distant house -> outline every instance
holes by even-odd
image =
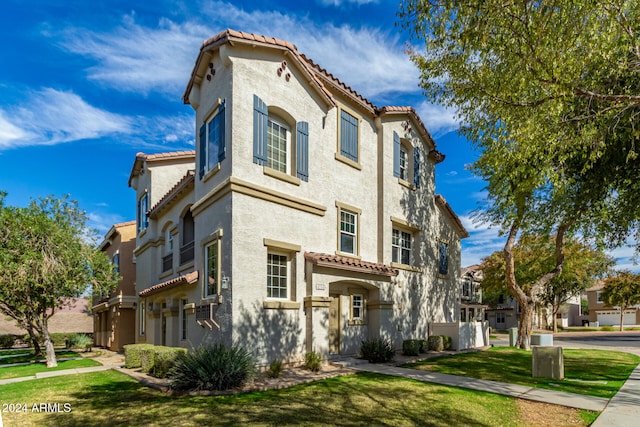
[[[460,317],[460,322],[466,322],[481,321],[485,320],[484,310],[488,307],[483,304],[481,284],[483,277],[483,273],[479,265],[476,264],[462,269],[461,274]]]
[[[106,253],[116,267],[121,278],[116,289],[107,295],[94,295],[92,310],[94,314],[94,345],[117,351],[122,350],[124,345],[135,343],[135,311],[138,299],[135,288],[135,266],[133,260],[133,254],[136,244],[136,221],[132,221],[113,225],[107,233],[99,248]]]
[[[602,298],[602,292],[605,286],[604,281],[600,281],[595,285],[587,290],[587,295],[589,311],[589,322],[598,322],[600,326],[607,326],[620,325],[620,312],[619,308],[611,307],[605,304]],[[640,304],[625,310],[623,318],[623,325],[640,325]]]
[[[76,299],[63,299],[63,307],[56,309],[55,313],[48,321],[48,328],[50,333],[84,333],[91,334],[93,331],[93,319],[88,309],[89,301],[84,298],[78,298]],[[0,335],[10,334],[13,335],[25,335],[27,332],[17,326],[14,320],[5,316],[0,313]]]
[[[378,107],[298,51],[293,43],[228,29],[203,42],[183,98],[195,110],[196,151],[136,155],[128,185],[135,190],[137,206],[136,287],[138,294],[136,341],[189,348],[207,342],[241,342],[250,346],[262,364],[277,359],[300,361],[308,350],[324,355],[357,353],[364,339],[389,337],[399,349],[406,338],[426,338],[437,324],[456,324],[459,311],[460,240],[469,235],[445,198],[435,192],[435,166],[444,159],[414,108],[403,106]]]

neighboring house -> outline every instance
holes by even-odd
[[[242,343],[255,352],[261,364],[280,358],[292,362],[300,361],[308,350],[324,355],[357,353],[365,338],[390,338],[399,349],[404,339],[428,337],[432,324],[459,320],[460,239],[469,236],[445,199],[435,193],[435,165],[444,159],[415,110],[410,107],[376,107],[285,41],[228,30],[204,41],[182,99],[195,110],[196,153],[137,154],[128,184],[136,191],[138,206],[136,286],[139,296],[136,342],[188,347],[210,342]]]
[[[138,300],[135,287],[135,280],[136,274],[133,254],[136,244],[136,221],[132,221],[113,225],[107,233],[99,248],[106,253],[116,267],[121,278],[116,289],[108,295],[94,295],[92,310],[94,317],[94,345],[102,346],[115,351],[121,351],[124,345],[135,343],[135,311]]]
[[[461,322],[466,322],[481,321],[485,320],[484,310],[487,306],[483,305],[481,283],[484,276],[479,264],[475,264],[468,267],[463,268],[461,272],[460,319]]]
[[[496,304],[485,309],[485,318],[489,323],[490,327],[495,330],[505,330],[518,327],[521,311],[520,307],[515,298],[505,294],[499,296]]]
[[[602,299],[602,291],[604,288],[604,281],[601,281],[592,287],[587,289],[587,295],[589,311],[589,322],[598,322],[600,326],[607,326],[620,325],[620,312],[619,308],[607,306]],[[640,305],[637,305],[625,310],[623,318],[623,325],[640,325]]]
[[[88,309],[89,301],[84,298],[65,298],[63,301],[63,306],[55,311],[54,315],[48,319],[48,329],[50,333],[82,333],[91,334],[93,331],[93,319]],[[24,335],[28,333],[17,326],[14,320],[0,313],[0,335],[10,334],[11,335]]]

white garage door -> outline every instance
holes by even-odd
[[[597,319],[600,326],[604,326],[619,325],[620,321],[620,311],[597,311]],[[623,322],[624,325],[634,325],[636,320],[635,311],[625,311]]]

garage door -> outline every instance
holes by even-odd
[[[600,326],[606,326],[619,325],[620,321],[620,311],[597,311],[597,319]],[[635,311],[625,311],[623,322],[624,325],[634,325],[636,320]]]

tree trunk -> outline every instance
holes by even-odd
[[[623,330],[623,326],[624,312],[624,308],[622,307],[620,307],[620,329],[621,333]]]
[[[529,350],[530,348],[530,339],[532,331],[532,323],[535,305],[531,299],[527,297],[527,301],[523,304],[521,302],[521,314],[517,341],[515,346],[522,349]]]
[[[46,364],[47,368],[57,367],[57,363],[54,346],[47,328],[45,326],[42,332],[43,334],[46,353]]]
[[[40,344],[39,339],[36,333],[32,327],[27,327],[27,332],[30,338],[32,344],[34,348],[34,355],[37,356],[42,356],[42,350]]]

